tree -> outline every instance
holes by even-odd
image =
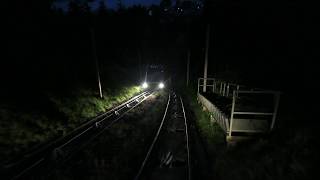
[[[180,0],[176,0],[176,2],[175,6],[177,7],[181,6],[181,1]]]
[[[163,0],[160,2],[160,6],[162,10],[167,10],[171,8],[172,4],[171,0]]]
[[[106,14],[107,10],[107,8],[104,0],[100,0],[98,9],[98,13],[101,15],[102,15]]]
[[[73,15],[79,15],[80,13],[80,9],[81,9],[79,4],[75,1],[70,1],[68,5],[68,12]]]
[[[118,8],[119,11],[124,10],[124,6],[123,5],[122,0],[117,0],[117,4]]]
[[[82,11],[86,14],[90,14],[91,10],[90,6],[89,6],[88,2],[84,2],[86,3],[83,3],[82,7]]]

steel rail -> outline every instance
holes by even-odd
[[[125,108],[130,108],[126,105],[130,104],[135,101],[138,102],[138,103],[122,114],[115,114],[120,116],[115,119],[118,120],[125,114],[133,109],[142,102],[149,97],[152,93],[147,96],[144,96],[148,93],[142,93],[142,94],[137,96],[132,100],[130,100],[125,103],[121,104],[121,107],[117,108],[114,108],[113,111],[117,111],[121,110]],[[91,129],[98,126],[98,124],[100,124],[104,121],[110,117],[112,116],[110,115],[109,115],[100,120],[96,120],[96,123],[93,127],[93,123],[86,129],[75,136],[65,143],[62,145],[58,147],[61,148],[67,145],[85,133]],[[144,98],[140,101],[136,101],[141,98],[142,97]],[[115,120],[111,122],[112,125],[115,121]],[[110,125],[111,124],[107,125],[110,126]]]
[[[170,105],[171,99],[169,94],[168,100],[165,111],[164,111],[162,119],[156,134],[149,148],[148,149],[147,153],[140,167],[138,172],[135,177],[134,180],[138,180],[140,179],[142,175],[146,165],[149,160],[150,156],[153,151],[154,147],[157,142],[159,138],[159,135],[162,129],[166,119],[168,119],[167,116],[168,109]],[[190,145],[188,133],[188,125],[185,111],[183,102],[181,97],[180,96],[181,109],[183,114],[184,122],[183,122],[185,127],[184,130],[186,143],[187,155],[187,170],[186,168],[187,173],[186,175],[188,180],[191,180],[191,169],[190,150],[189,145]]]
[[[167,113],[170,102],[170,93],[168,99],[168,100],[164,114],[161,122],[155,137],[151,145],[148,150],[147,154],[143,161],[137,174],[134,179],[137,180],[138,180],[144,168],[146,163],[148,160],[150,155],[157,140],[162,129],[164,122],[166,118]]]
[[[131,98],[125,102],[111,109],[106,112],[104,112],[97,116],[85,122],[77,127],[66,135],[62,137],[53,140],[49,143],[47,143],[43,145],[38,145],[30,150],[29,150],[21,156],[27,158],[42,151],[64,139],[65,138],[69,137],[67,136],[72,136],[73,133],[75,133],[83,128],[88,126],[94,123],[101,118],[107,118],[111,117],[113,112],[128,104],[132,103],[132,102],[141,97],[144,96],[150,92],[144,92]],[[18,164],[22,161],[24,161],[24,159],[19,160],[14,162],[7,162],[2,165],[3,167],[8,168],[9,168]]]
[[[188,170],[187,168],[188,173],[187,178],[188,176],[188,180],[191,180],[191,172],[190,157],[189,141],[188,130],[188,125],[186,116],[183,102],[181,96],[180,99],[182,107],[184,117],[185,131],[186,136],[187,152],[187,158]]]
[[[154,93],[144,92],[140,94],[113,108],[110,110],[101,114],[82,124],[78,127],[66,135],[60,138],[54,140],[48,144],[30,153],[23,155],[23,159],[19,160],[19,161],[4,165],[3,171],[10,173],[10,170],[17,168],[22,170],[17,175],[12,178],[14,179],[18,179],[26,173],[45,160],[48,154],[52,152],[58,148],[62,148],[78,138],[87,132],[95,126],[97,121],[100,123],[105,120],[109,118],[113,115],[120,116],[115,119],[119,120],[126,113],[134,108]],[[114,112],[123,110],[125,107],[130,108],[121,115]],[[136,101],[138,103],[132,107],[127,104],[131,104]],[[143,100],[139,101],[138,100],[143,97]],[[24,166],[20,169],[19,166]],[[113,120],[112,124],[116,122]],[[27,162],[31,160],[33,162]],[[24,165],[24,163],[27,164],[28,165]]]
[[[152,95],[154,94],[152,93],[147,96],[145,96],[143,100],[139,102],[126,111],[120,115],[115,119],[112,121],[100,131],[96,133],[91,137],[87,140],[88,141],[84,143],[80,146],[82,147],[77,147],[75,151],[74,149],[71,154],[70,153],[69,157],[65,158],[63,162],[64,162],[71,158],[72,154],[76,154],[79,151],[85,146],[100,135],[106,130],[110,128],[113,124],[120,120],[124,115],[132,110],[137,106],[143,102],[145,100]]]
[[[69,136],[74,136],[73,134],[82,129],[91,125],[101,118],[106,118],[106,119],[112,116],[113,115],[112,113],[117,110],[126,105],[131,103],[137,99],[149,93],[150,92],[144,92],[138,95],[137,95],[123,103],[111,109],[106,112],[102,113],[99,115],[85,122],[77,127],[66,135],[62,137],[55,139],[50,142],[43,145],[44,146],[38,145],[22,155],[22,159],[19,160],[14,162],[7,162],[2,165],[5,169],[9,169],[9,168],[14,166],[17,164],[22,163],[22,161],[41,152],[44,151],[49,148],[55,144],[59,143],[59,142],[67,139],[68,137],[71,138],[73,138]]]

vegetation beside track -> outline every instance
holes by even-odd
[[[93,91],[87,90],[82,90],[71,95],[67,97],[55,96],[54,95],[50,96],[50,99],[58,110],[62,114],[67,117],[67,118],[72,124],[68,123],[69,126],[76,125],[78,124],[73,122],[82,121],[86,118],[90,118],[95,116],[99,113],[104,112],[109,109],[132,97],[138,93],[141,92],[141,88],[138,86],[134,86],[132,87],[126,87],[116,91],[105,91],[104,94],[105,94],[103,98],[97,97]]]
[[[131,86],[129,87],[120,88],[117,90],[106,90],[102,99],[98,97],[95,91],[88,89],[81,89],[72,93],[63,95],[48,93],[42,101],[35,99],[33,103],[44,104],[45,107],[40,107],[36,110],[30,110],[27,108],[13,108],[9,104],[1,103],[0,106],[0,128],[0,160],[2,161],[7,160],[29,148],[56,137],[64,135],[88,119],[94,117],[99,113],[104,112],[114,106],[132,97],[141,91],[140,87],[136,86]]]
[[[319,156],[316,150],[316,142],[314,128],[306,127],[293,126],[281,129],[280,127],[266,137],[262,137],[252,140],[239,143],[235,146],[228,146],[226,142],[226,137],[224,133],[221,129],[218,124],[210,122],[210,117],[208,112],[204,111],[201,106],[197,101],[195,92],[191,90],[188,91],[190,105],[193,109],[196,120],[196,124],[198,129],[207,149],[210,159],[211,166],[210,168],[214,179],[233,180],[239,180],[262,179],[270,180],[279,179],[308,179],[315,175],[315,169],[317,160],[319,160]],[[279,122],[288,118],[286,122],[291,119],[296,117],[285,115],[290,112],[283,111],[278,120]],[[279,127],[285,124],[279,123]]]
[[[97,138],[72,159],[54,172],[48,179],[106,179],[104,178],[121,180],[128,179],[133,179],[137,172],[153,139],[162,118],[162,115],[166,106],[167,93],[160,92],[151,96],[151,97],[131,111],[126,114],[120,121],[116,123]]]

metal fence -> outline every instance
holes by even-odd
[[[226,115],[222,112],[211,102],[202,95],[199,92],[198,95],[198,101],[202,103],[202,104],[210,113],[212,119],[219,124],[222,129],[226,132],[230,131],[229,130],[229,120]]]
[[[280,96],[281,93],[278,91],[269,91],[261,89],[251,89],[245,86],[237,84],[225,82],[214,78],[198,78],[198,101],[210,112],[211,116],[220,126],[225,132],[229,136],[233,136],[232,132],[233,133],[265,133],[271,131],[274,127],[276,119],[279,106]],[[236,109],[237,106],[241,106],[239,102],[240,98],[247,95],[268,95],[273,97],[271,111],[253,111],[241,110],[241,108]],[[200,90],[200,88],[204,86],[205,83],[207,87],[207,93],[212,93],[228,98],[232,100],[231,108],[229,116],[221,111],[216,105],[205,97]],[[247,105],[255,108],[257,102]],[[203,80],[207,80],[206,84]],[[259,102],[257,103],[263,104],[263,102]],[[239,117],[236,116],[243,116]]]
[[[206,80],[206,87],[211,87],[206,89],[210,90],[209,91],[209,93],[211,88],[213,90],[211,91],[225,97],[232,97],[232,93],[234,90],[239,91],[240,89],[240,87],[246,87],[244,86],[233,83],[226,82],[219,80],[218,80],[214,78],[198,78],[198,93],[200,92],[200,88],[204,86],[204,80]]]

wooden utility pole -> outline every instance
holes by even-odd
[[[91,33],[92,47],[93,56],[95,60],[95,63],[97,75],[98,85],[100,98],[103,98],[102,89],[101,85],[100,76],[99,67],[97,54],[95,42],[95,36],[94,29],[92,28],[90,29]]]
[[[209,46],[210,32],[210,26],[208,23],[207,27],[206,38],[206,44],[205,55],[204,70],[204,79],[203,88],[203,92],[206,92],[207,78],[208,61]]]

